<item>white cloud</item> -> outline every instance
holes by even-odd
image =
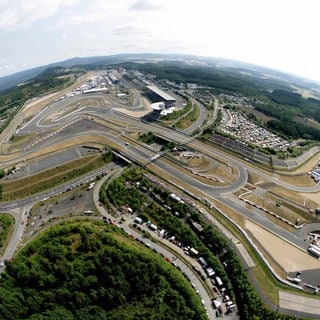
[[[62,19],[59,24],[59,27],[64,27],[62,28],[69,27],[74,27],[80,25],[87,25],[89,29],[90,27],[90,23],[97,23],[101,20],[103,20],[107,18],[107,14],[106,12],[96,11],[91,11],[89,12],[76,15],[72,15],[65,19]]]
[[[84,26],[89,29],[92,27],[96,28],[98,24],[102,23],[106,23],[106,27],[111,26],[110,21],[112,21],[123,15],[127,7],[127,1],[125,0],[114,2],[97,0],[93,0],[84,4],[82,8],[76,8],[73,10],[69,10],[65,12],[65,16],[61,17],[57,23],[57,27],[69,27]]]
[[[54,0],[50,1],[42,0],[25,0],[21,1],[17,0],[13,0],[11,1],[2,1],[0,4],[0,30],[3,32],[13,31],[14,30],[31,25],[34,21],[45,18],[51,16],[55,14],[60,10],[67,7],[73,6],[79,2],[79,0]]]
[[[137,0],[136,2],[132,4],[129,8],[129,10],[146,11],[158,11],[161,7],[153,1],[147,0]]]
[[[135,25],[123,25],[125,26],[116,27],[112,30],[112,34],[115,36],[119,37],[123,36],[125,37],[142,36],[146,38],[148,38],[148,30],[145,30],[145,29]]]
[[[307,75],[313,74],[312,78],[320,78],[318,35],[318,14],[320,5],[319,0],[308,0],[308,6],[300,0],[201,0],[193,1],[171,0],[50,0],[0,0],[0,61],[6,59],[9,70],[0,72],[0,76],[8,72],[66,59],[73,56],[106,55],[120,53],[158,52],[185,53],[227,58],[251,62]]]

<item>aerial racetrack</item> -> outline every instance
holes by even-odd
[[[67,163],[72,160],[88,159],[82,148],[88,146],[102,150],[107,147],[111,147],[128,159],[155,172],[176,187],[182,189],[197,200],[209,199],[209,203],[215,207],[220,208],[240,226],[255,231],[254,237],[258,243],[263,239],[251,224],[252,220],[261,226],[288,240],[306,251],[307,245],[302,237],[292,233],[292,230],[282,229],[255,205],[261,206],[261,200],[266,202],[270,184],[274,184],[284,189],[278,194],[282,197],[288,191],[311,193],[319,192],[319,185],[296,185],[287,179],[279,179],[277,175],[254,167],[251,163],[238,159],[234,156],[205,143],[181,131],[168,128],[153,122],[148,123],[140,120],[141,116],[151,111],[136,92],[132,92],[132,106],[108,94],[93,94],[61,99],[53,101],[58,95],[49,99],[43,104],[31,106],[21,111],[20,122],[15,124],[2,135],[2,153],[1,157],[3,165],[28,168],[8,177],[18,181],[25,175],[35,174],[41,170],[46,171],[65,161]],[[196,170],[187,163],[182,163],[185,158],[174,158],[174,154],[166,153],[151,163],[150,159],[159,154],[158,146],[150,146],[140,142],[136,138],[138,134],[152,132],[156,135],[185,146],[194,152],[210,159],[211,163],[220,162],[223,169],[219,172]],[[18,207],[28,202],[27,198],[20,201],[14,201],[2,204],[2,208],[10,210]],[[58,190],[35,198],[29,198],[30,205],[44,198],[58,195],[62,191]],[[239,196],[247,192],[251,202],[256,202],[254,207],[243,203]],[[289,272],[293,272],[291,268],[283,268]],[[212,176],[218,179],[213,182]],[[284,207],[285,200],[280,203]],[[223,170],[229,173],[222,174]]]

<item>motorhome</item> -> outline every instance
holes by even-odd
[[[216,278],[216,282],[220,287],[224,284],[223,283],[220,277],[218,275]]]

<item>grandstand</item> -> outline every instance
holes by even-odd
[[[157,100],[160,102],[164,102],[165,106],[165,108],[169,108],[173,106],[176,101],[176,99],[172,97],[168,94],[157,87],[155,86],[147,86],[147,89],[149,89],[149,91],[155,98]]]

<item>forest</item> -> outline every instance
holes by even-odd
[[[227,72],[205,67],[184,66],[168,65],[158,65],[145,63],[137,66],[142,72],[155,75],[158,80],[165,79],[178,83],[193,83],[210,88],[216,88],[224,92],[231,91],[233,92],[254,93],[258,88],[254,81],[241,79],[239,76]]]
[[[206,319],[205,311],[199,298],[191,286],[179,271],[159,255],[151,251],[118,228],[100,221],[93,221],[83,219],[69,221],[52,227],[33,240],[21,250],[12,262],[7,262],[7,267],[0,280],[0,319],[47,319],[59,319],[63,320],[74,319],[124,319]]]

